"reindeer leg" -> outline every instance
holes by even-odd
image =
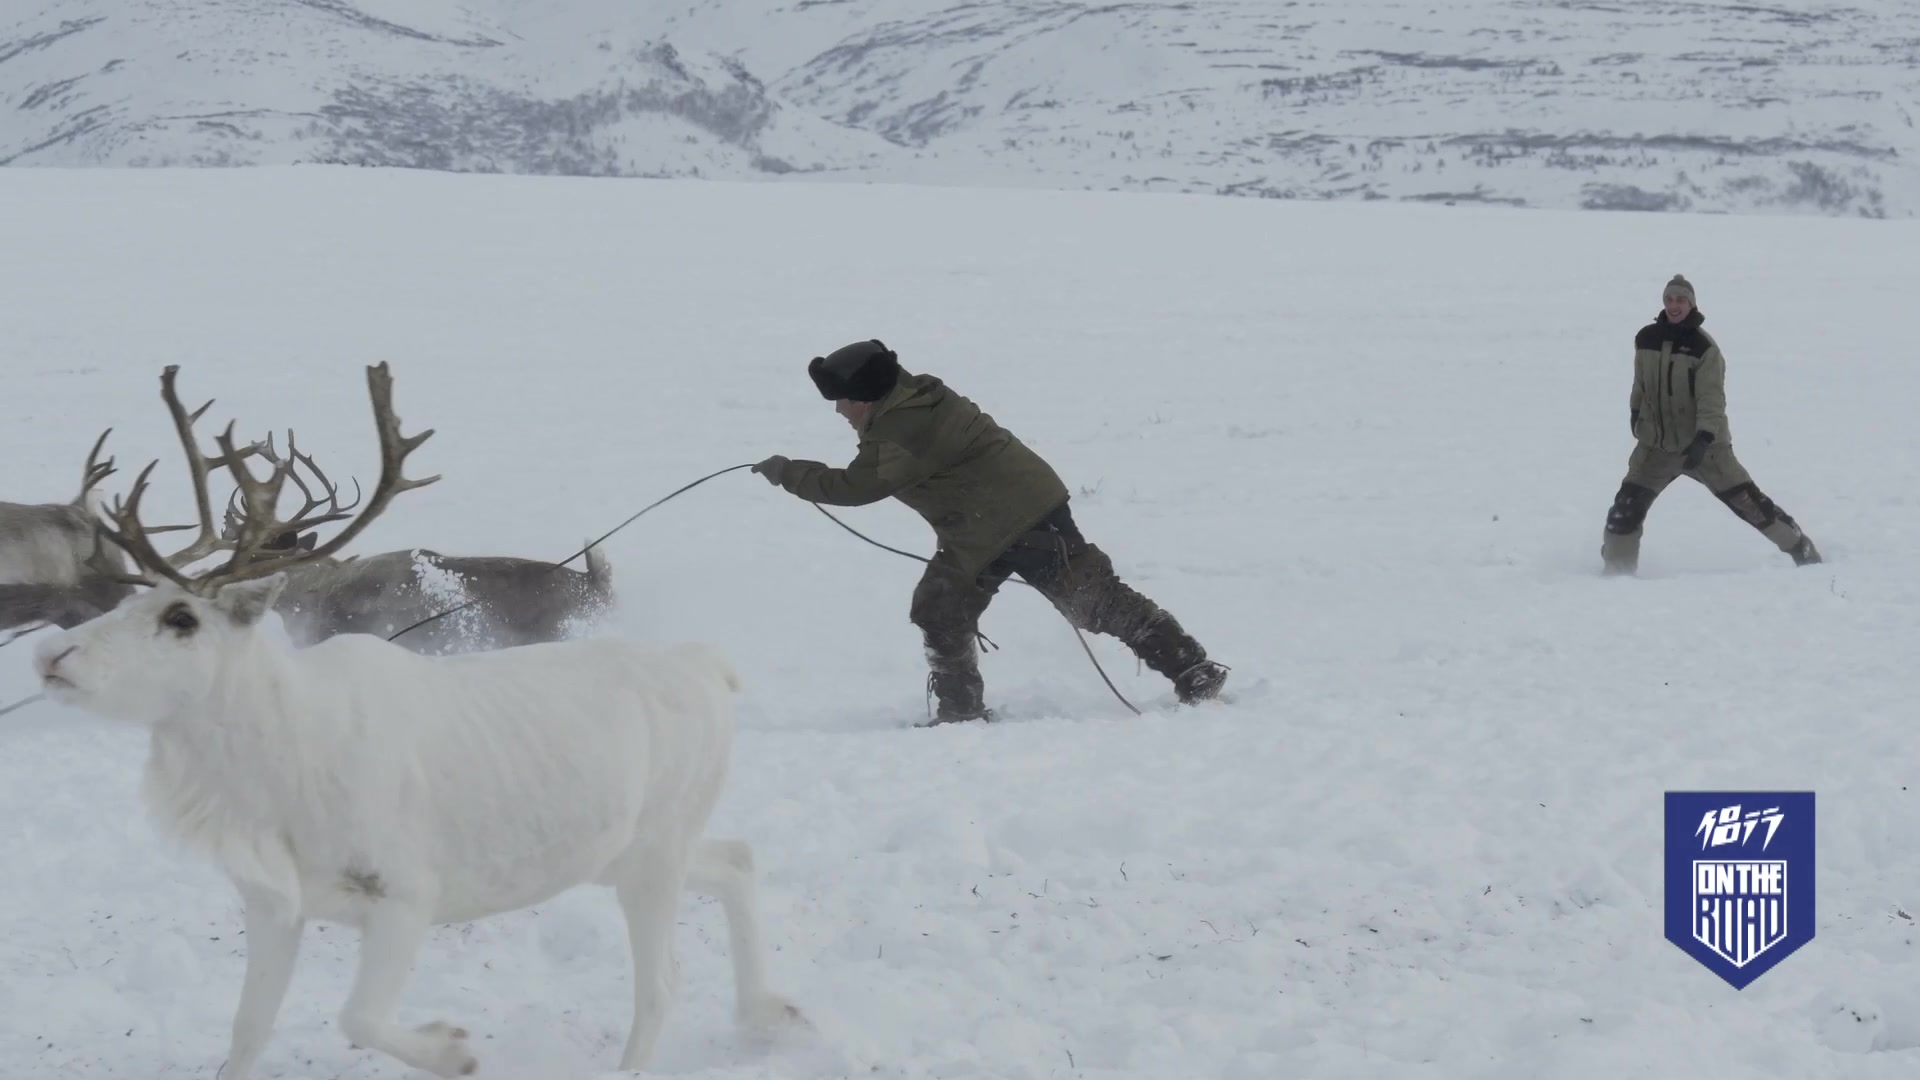
[[[670,1003],[673,962],[672,936],[679,900],[687,881],[687,860],[681,854],[655,851],[631,852],[624,858],[614,891],[627,922],[634,973],[632,990],[634,1013],[628,1039],[619,1068],[623,1071],[641,1071],[651,1059]]]
[[[725,913],[729,935],[729,951],[734,970],[737,1019],[744,1025],[763,1028],[785,1023],[807,1023],[799,1008],[767,988],[765,957],[766,951],[758,909],[756,876],[752,849],[744,840],[704,839],[696,843],[690,865],[688,884],[695,891],[718,899]]]
[[[305,920],[284,910],[284,905],[242,887],[246,940],[246,969],[233,1024],[229,1055],[221,1074],[222,1080],[247,1080],[266,1047],[294,971]]]
[[[431,928],[427,911],[413,903],[387,898],[369,904],[362,929],[359,963],[354,984],[341,1016],[341,1030],[353,1044],[383,1052],[410,1066],[445,1078],[472,1074],[478,1063],[467,1049],[468,1032],[438,1021],[407,1030],[392,1019],[415,959]]]

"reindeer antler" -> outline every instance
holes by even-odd
[[[87,507],[88,497],[101,481],[117,472],[114,457],[110,456],[103,462],[98,460],[99,451],[113,430],[111,426],[103,431],[91,448],[83,470],[83,483],[72,504],[77,507]],[[148,526],[145,531],[149,534],[181,531],[195,527],[191,525]],[[95,556],[104,557],[104,549],[99,543],[101,537],[96,529],[96,545]]]
[[[83,483],[74,501],[74,506],[84,506],[91,491],[103,480],[117,471],[114,465],[115,458],[110,455],[104,463],[98,460],[100,451],[113,429],[109,427],[103,431],[91,448],[83,468]]]
[[[319,525],[350,518],[352,510],[358,506],[363,495],[357,478],[353,480],[356,494],[352,502],[341,506],[338,486],[330,480],[312,456],[297,450],[295,431],[288,429],[289,466],[304,464],[325,491],[325,497],[316,496],[312,487],[295,471],[290,471],[290,477],[303,494],[304,504],[292,518],[276,522],[276,528],[266,539],[269,550],[289,549],[298,546],[298,534],[309,531]],[[248,517],[237,503],[245,490],[237,485],[224,516],[222,533],[224,546],[236,546]],[[278,465],[281,461],[270,433],[261,456]],[[326,512],[315,515],[314,511],[322,509]]]
[[[301,491],[306,503],[287,524],[288,528],[303,531],[316,525],[351,517],[350,511],[359,505],[362,494],[357,478],[353,479],[356,494],[354,500],[344,507],[340,505],[338,486],[329,479],[311,455],[300,452],[297,448],[293,428],[288,431],[288,457],[292,464],[304,464],[326,491],[325,500],[315,496],[313,491],[297,472],[291,473],[291,478]],[[326,513],[313,517],[307,516],[324,505],[329,508]],[[268,452],[273,453],[271,434],[268,440]]]
[[[155,459],[141,471],[124,503],[118,496],[108,513],[120,528],[112,531],[97,523],[96,531],[124,550],[138,568],[158,574],[191,591],[195,591],[193,583],[167,558],[159,554],[153,547],[147,530],[138,519],[139,503],[147,488],[151,473],[158,463]],[[146,576],[125,576],[109,575],[125,583],[151,585],[156,583]],[[101,550],[96,540],[95,559],[99,557]],[[96,564],[96,570],[105,565],[101,558]]]
[[[203,455],[193,432],[193,426],[215,402],[211,399],[189,414],[181,404],[175,387],[178,365],[168,365],[162,373],[162,396],[172,418],[187,461],[195,499],[199,536],[186,547],[165,558],[174,568],[183,568],[223,548],[223,541],[213,521],[212,504],[207,485],[210,471],[223,466],[232,468],[248,457],[263,453],[267,444],[258,441],[236,450],[229,439],[219,442],[224,453],[211,461]],[[149,533],[161,530],[149,528],[142,531]],[[233,427],[230,422],[227,431],[230,436]]]
[[[113,534],[96,518],[93,530],[93,546],[85,564],[99,577],[115,583],[150,587],[156,584],[150,577],[138,574],[129,574],[123,566],[108,558],[109,543],[113,541]]]
[[[280,494],[296,460],[312,461],[290,446],[290,457],[282,460],[265,444],[256,442],[242,449],[234,446],[232,422],[216,439],[222,454],[209,462],[191,439],[191,425],[208,406],[189,414],[179,407],[173,388],[174,365],[163,373],[163,396],[174,416],[195,481],[202,536],[182,552],[170,557],[158,554],[147,535],[153,531],[139,522],[139,504],[157,460],[140,473],[124,504],[117,499],[110,513],[118,530],[102,529],[105,537],[126,551],[140,569],[160,576],[193,593],[209,597],[225,584],[267,576],[295,565],[331,556],[361,532],[399,493],[436,482],[440,475],[414,480],[401,475],[405,458],[435,432],[431,429],[413,436],[402,436],[391,404],[392,379],[385,362],[367,369],[368,385],[381,446],[382,471],[368,507],[334,538],[310,551],[298,551],[278,557],[260,557],[266,540],[286,530],[288,524],[274,517]],[[224,464],[235,480],[245,513],[229,541],[214,533],[205,480],[208,469]],[[208,553],[230,547],[231,555],[224,565],[195,577],[184,574],[183,567]],[[244,462],[254,455],[267,456],[275,465],[266,479],[256,477]],[[330,512],[308,524],[345,516],[344,512]]]
[[[406,458],[435,433],[432,428],[411,436],[403,436],[392,403],[392,378],[386,362],[367,367],[367,380],[381,452],[381,473],[366,508],[335,536],[309,550],[268,556],[262,554],[266,542],[287,530],[287,523],[276,519],[274,513],[282,485],[299,457],[290,446],[290,458],[277,463],[274,472],[263,482],[237,460],[229,467],[241,492],[244,514],[229,562],[199,580],[201,590],[208,593],[227,583],[264,577],[299,564],[327,559],[342,549],[384,511],[394,496],[439,481],[440,474],[420,479],[406,478],[402,472]],[[230,431],[220,437],[223,449],[232,457]]]

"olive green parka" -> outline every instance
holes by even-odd
[[[857,456],[843,469],[808,460],[791,460],[781,478],[783,489],[806,500],[832,506],[861,506],[893,496],[914,510],[933,527],[940,548],[962,574],[972,578],[1070,496],[1067,487],[1048,463],[969,400],[935,376],[902,372],[894,389],[872,407],[860,431]]]

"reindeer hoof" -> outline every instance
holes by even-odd
[[[759,999],[742,1007],[739,1014],[740,1023],[750,1027],[763,1029],[782,1027],[812,1027],[805,1015],[795,1004],[776,994],[766,994]]]
[[[421,1036],[442,1041],[443,1045],[434,1052],[426,1066],[427,1071],[444,1078],[472,1075],[478,1068],[477,1060],[468,1052],[467,1045],[469,1034],[465,1028],[453,1026],[443,1021],[435,1021],[418,1026],[415,1030]]]

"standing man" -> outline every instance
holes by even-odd
[[[1695,304],[1695,289],[1685,277],[1676,273],[1663,290],[1663,311],[1635,337],[1634,379],[1630,395],[1631,428],[1636,440],[1625,476],[1606,519],[1602,551],[1606,574],[1630,574],[1636,572],[1643,522],[1654,500],[1680,474],[1703,484],[1730,509],[1802,566],[1821,561],[1815,546],[1792,517],[1761,492],[1734,454],[1725,407],[1725,360],[1716,342],[1701,327],[1705,317]]]
[[[918,513],[933,527],[939,546],[912,595],[909,620],[921,630],[930,670],[929,691],[939,702],[932,723],[991,719],[977,662],[978,620],[1006,578],[1016,573],[1040,590],[1078,629],[1116,636],[1150,668],[1171,680],[1183,704],[1217,696],[1227,675],[1168,613],[1118,579],[1107,555],[1083,538],[1068,511],[1069,490],[1045,461],[971,402],[932,375],[903,373],[895,353],[877,340],[857,342],[811,361],[808,371],[816,387],[858,434],[858,454],[845,469],[775,455],[752,470],[801,499],[833,506],[861,506],[893,496]]]

